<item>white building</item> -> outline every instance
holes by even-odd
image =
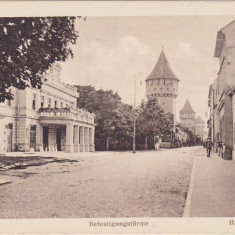
[[[0,152],[13,151],[58,151],[73,152],[94,151],[94,132],[95,128],[94,119],[94,115],[84,110],[77,109],[77,100],[79,96],[76,87],[63,83],[60,79],[60,74],[61,68],[59,64],[54,64],[43,78],[43,84],[41,89],[26,88],[25,90],[19,90],[12,87],[12,92],[14,95],[14,100],[0,103]]]

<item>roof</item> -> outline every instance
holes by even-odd
[[[181,112],[194,112],[195,114],[195,112],[192,108],[190,103],[188,99],[187,99],[183,107],[180,111]]]
[[[227,28],[228,28],[234,25],[235,21],[234,19],[233,21],[232,21],[219,30],[217,31],[216,44],[215,48],[214,57],[220,58],[221,53],[222,49],[226,36],[226,32]],[[234,31],[233,28],[232,31]]]
[[[146,80],[157,79],[166,78],[170,79],[174,79],[179,80],[175,75],[167,59],[163,50],[162,51],[160,55],[154,68],[150,74],[146,79]]]
[[[196,116],[198,117],[196,118],[195,123],[200,124],[205,124],[205,123],[200,116]]]

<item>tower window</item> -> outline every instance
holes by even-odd
[[[33,111],[34,110],[36,109],[36,95],[37,94],[33,93],[32,107]]]

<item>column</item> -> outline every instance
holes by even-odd
[[[45,151],[43,149],[43,125],[38,125],[39,127],[39,151],[41,152]]]
[[[95,151],[94,138],[94,133],[95,135],[94,128],[89,128],[89,134],[90,148],[90,152],[91,152]]]
[[[74,127],[74,152],[79,152],[80,151],[79,146],[79,127],[80,126],[76,125]]]
[[[74,151],[73,138],[73,125],[71,124],[67,124],[66,127],[66,137],[65,152],[66,152],[70,153]]]
[[[84,127],[80,126],[79,129],[80,143],[80,152],[84,152],[85,148],[84,150]]]
[[[84,131],[85,135],[85,151],[88,152],[89,152],[89,134],[88,130],[89,132],[88,127],[85,127],[85,133]]]

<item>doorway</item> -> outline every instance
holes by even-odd
[[[12,150],[12,144],[13,130],[13,124],[9,124],[7,127],[6,131],[7,135],[7,152],[11,152]]]
[[[30,150],[32,147],[35,151],[36,149],[36,125],[32,125],[30,128]]]
[[[49,128],[47,126],[43,126],[43,147],[44,151],[48,151],[48,132]]]
[[[61,128],[57,128],[56,131],[56,139],[57,151],[61,151]]]

